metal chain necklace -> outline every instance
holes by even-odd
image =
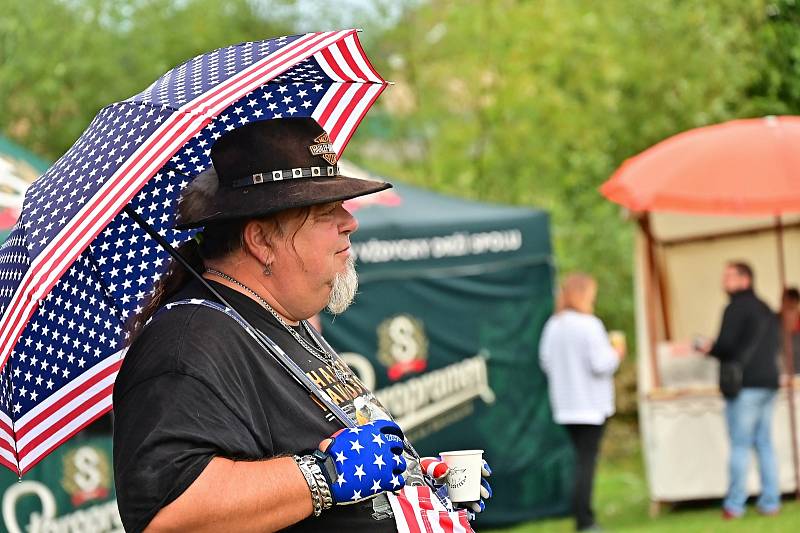
[[[300,321],[307,334],[314,342],[318,346],[313,346],[303,339],[296,330],[286,323],[268,302],[252,289],[231,276],[215,269],[207,268],[205,272],[222,278],[238,286],[254,297],[279,323],[305,350],[322,362],[332,368],[337,379],[342,384],[348,384],[353,378],[352,373],[344,368],[317,340],[312,331],[310,331],[306,321]]]

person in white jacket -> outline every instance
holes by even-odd
[[[576,452],[575,479],[573,510],[577,531],[598,529],[591,503],[593,483],[597,457],[606,419],[614,414],[614,397],[613,376],[625,354],[625,346],[613,347],[603,324],[593,313],[598,283],[588,274],[575,273],[566,276],[562,284],[556,313],[545,324],[540,343],[540,364],[548,378],[550,399],[555,422],[563,426],[568,433]]]

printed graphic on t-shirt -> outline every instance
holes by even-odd
[[[329,395],[334,402],[359,426],[378,420],[393,420],[388,411],[375,396],[342,361],[337,359],[335,363],[340,371],[339,375],[347,375],[346,382],[342,383],[336,376],[336,372],[328,365],[324,364],[314,370],[306,372],[307,376],[325,392]],[[408,485],[424,485],[423,473],[416,458],[407,449],[404,453],[407,464],[407,469],[404,475]],[[326,419],[332,421],[336,418],[326,407],[322,405],[312,396],[313,401],[325,412]]]
[[[306,374],[320,389],[326,393],[337,406],[341,407],[351,420],[355,421],[358,426],[377,420],[392,420],[388,412],[380,403],[374,395],[342,361],[337,359],[334,362],[336,369],[324,363],[315,369],[306,372]],[[334,421],[334,415],[324,406],[315,399],[315,401],[325,413],[327,420]],[[337,377],[343,376],[344,380]]]

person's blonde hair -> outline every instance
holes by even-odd
[[[561,311],[569,309],[584,313],[593,313],[593,308],[592,293],[597,289],[597,281],[590,275],[583,273],[577,272],[568,274],[563,278],[557,304],[557,311]]]

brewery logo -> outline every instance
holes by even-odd
[[[447,484],[452,488],[460,488],[464,486],[467,480],[467,469],[463,467],[451,467],[449,471],[448,476]]]
[[[396,381],[409,373],[419,373],[425,370],[427,366],[428,350],[428,341],[421,321],[407,314],[400,314],[384,320],[378,327],[378,359],[387,369],[388,378],[392,381]]]
[[[64,455],[63,460],[63,476],[61,484],[65,491],[70,495],[73,506],[77,507],[88,501],[102,499],[108,497],[111,485],[111,473],[110,462],[107,455],[103,450],[90,446],[82,446]]]

